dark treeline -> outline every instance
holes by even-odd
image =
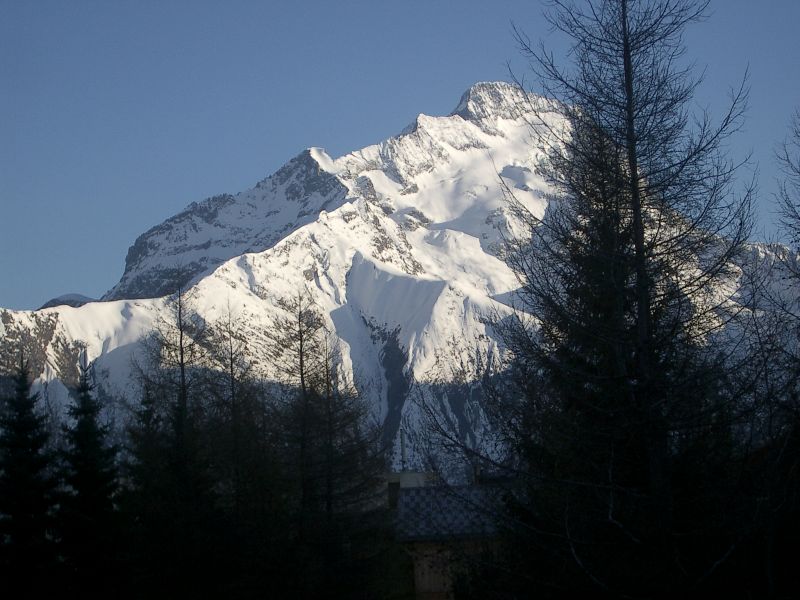
[[[286,316],[276,322],[271,335],[272,357],[286,379],[268,387],[253,375],[245,340],[230,317],[211,329],[195,313],[185,293],[172,297],[167,313],[147,339],[136,366],[142,393],[129,418],[122,444],[114,445],[93,392],[90,367],[84,365],[70,404],[60,447],[55,449],[23,361],[14,378],[15,392],[4,399],[0,437],[0,570],[0,585],[7,590],[29,590],[31,598],[48,591],[94,597],[334,597],[351,598],[402,597],[410,581],[407,559],[395,545],[387,516],[381,431],[354,387],[343,376],[335,342],[324,329],[321,317],[303,293],[282,303]]]

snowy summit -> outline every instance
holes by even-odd
[[[138,237],[129,249],[122,278],[102,299],[76,308],[62,298],[37,311],[2,311],[2,353],[14,353],[21,343],[28,347],[33,369],[50,394],[66,393],[59,381],[72,380],[78,345],[85,345],[99,375],[99,385],[110,397],[131,395],[131,361],[142,337],[165,310],[165,297],[180,288],[191,292],[198,312],[209,324],[223,318],[229,310],[247,329],[254,360],[268,378],[275,375],[264,359],[267,329],[282,310],[278,301],[306,288],[339,338],[345,366],[386,424],[387,437],[394,439],[405,421],[412,432],[417,408],[408,400],[412,384],[433,389],[466,360],[473,376],[500,350],[499,341],[482,317],[494,310],[506,310],[501,300],[516,288],[516,278],[501,258],[503,236],[524,233],[504,202],[502,182],[513,189],[518,199],[537,216],[545,213],[544,182],[533,172],[539,154],[530,142],[530,112],[547,104],[508,83],[477,83],[466,92],[451,115],[435,117],[420,114],[400,135],[334,159],[318,148],[310,148],[249,190],[199,201]],[[471,436],[483,426],[479,407],[452,397],[443,405]]]

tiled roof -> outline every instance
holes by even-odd
[[[397,538],[402,541],[444,540],[458,538],[470,538],[491,537],[497,533],[497,520],[503,508],[502,489],[494,487],[465,486],[461,487],[433,486],[429,487],[401,488],[399,491],[396,521]]]

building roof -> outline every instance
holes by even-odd
[[[452,539],[479,538],[492,537],[498,533],[497,521],[503,513],[503,489],[498,487],[462,486],[457,487],[441,486],[426,487],[404,488],[399,489],[396,520],[396,531],[399,541],[442,541]]]

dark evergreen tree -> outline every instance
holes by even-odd
[[[522,484],[509,503],[513,519],[508,556],[513,593],[557,596],[566,592],[610,596],[682,596],[735,576],[734,559],[740,540],[751,530],[754,518],[740,498],[742,453],[734,435],[746,398],[735,384],[737,362],[744,358],[723,328],[736,317],[732,268],[749,231],[749,190],[740,196],[730,193],[734,167],[722,156],[720,142],[736,130],[745,94],[739,92],[719,127],[704,116],[692,128],[685,106],[698,82],[675,64],[683,52],[681,32],[702,15],[707,3],[688,0],[553,0],[550,24],[570,36],[574,69],[563,69],[549,52],[532,46],[522,34],[518,38],[553,103],[542,103],[534,123],[545,153],[538,172],[553,186],[545,218],[537,219],[511,198],[512,206],[529,227],[529,237],[512,242],[508,259],[521,284],[517,317],[497,323],[515,357],[510,371],[517,376],[517,390],[503,399],[495,417],[508,428],[512,465]]]
[[[74,398],[67,411],[73,422],[64,428],[66,447],[64,454],[64,482],[67,487],[61,509],[62,553],[66,561],[73,589],[88,593],[108,593],[113,590],[118,578],[116,559],[119,530],[115,512],[114,499],[118,484],[116,458],[117,450],[109,441],[109,427],[100,422],[101,405],[93,396],[89,365],[82,364],[79,382]]]
[[[280,299],[279,306],[286,312],[286,316],[280,317],[270,333],[272,337],[272,362],[277,366],[286,390],[285,397],[276,405],[278,417],[283,421],[282,428],[286,445],[291,449],[284,457],[293,463],[286,473],[291,473],[298,503],[295,513],[300,536],[304,538],[311,529],[310,520],[318,506],[319,486],[314,467],[315,459],[313,445],[317,435],[314,422],[316,393],[313,384],[314,375],[318,372],[320,357],[320,335],[323,330],[323,320],[306,291],[288,299]]]
[[[208,329],[207,352],[210,369],[203,375],[202,388],[208,404],[201,434],[210,456],[210,473],[214,483],[218,505],[224,517],[224,536],[218,542],[226,548],[221,553],[220,569],[228,580],[226,593],[238,597],[256,597],[265,593],[284,594],[282,586],[292,561],[287,561],[287,549],[291,535],[289,528],[287,494],[280,477],[280,456],[285,450],[278,445],[278,436],[264,388],[255,377],[244,329],[228,307],[228,312]]]
[[[240,325],[234,318],[229,307],[225,317],[209,329],[207,348],[210,369],[206,372],[202,385],[208,400],[208,439],[213,443],[215,477],[223,494],[222,503],[238,517],[252,511],[260,512],[264,507],[256,507],[269,492],[259,485],[270,470],[270,450],[266,431],[263,395],[254,376],[246,337]]]
[[[135,410],[126,430],[127,438],[124,466],[124,476],[125,486],[120,493],[120,506],[124,529],[125,551],[122,555],[129,568],[129,582],[135,593],[146,595],[149,591],[163,586],[162,570],[167,568],[166,563],[169,559],[165,552],[162,536],[169,524],[170,482],[167,471],[167,458],[168,445],[160,396],[144,385],[140,404]]]
[[[299,593],[311,596],[323,594],[340,597],[355,597],[367,574],[359,562],[366,563],[376,549],[375,541],[381,534],[380,475],[384,467],[380,429],[370,418],[368,407],[353,384],[343,377],[336,341],[325,329],[323,317],[308,295],[306,291],[279,303],[285,312],[272,329],[272,359],[283,375],[284,395],[273,403],[273,421],[290,502],[289,510],[299,539],[293,546],[296,553],[293,584]]]
[[[37,411],[38,394],[31,394],[28,368],[22,361],[15,376],[15,394],[5,398],[0,416],[0,580],[5,590],[25,590],[28,596],[34,597],[46,591],[56,574],[56,555],[53,534],[54,515],[58,482],[55,477],[53,456],[48,447],[48,435],[44,416]]]
[[[761,444],[749,457],[747,470],[752,479],[754,502],[758,511],[760,528],[752,541],[751,557],[762,564],[766,582],[765,593],[771,597],[790,597],[798,585],[790,557],[800,542],[800,111],[796,111],[792,118],[788,134],[777,153],[777,160],[783,174],[777,198],[783,234],[789,243],[788,248],[772,247],[777,260],[770,265],[763,260],[756,263],[759,270],[767,270],[768,275],[757,282],[755,300],[754,321],[758,327],[752,341],[760,354],[763,366],[759,370],[758,389],[762,399],[755,425]]]
[[[138,365],[143,392],[143,401],[130,428],[130,488],[126,494],[126,508],[134,522],[134,533],[141,541],[136,559],[139,584],[150,590],[151,582],[173,594],[200,590],[211,593],[212,585],[223,580],[211,567],[215,560],[221,523],[211,476],[208,448],[203,439],[206,404],[201,384],[203,371],[205,323],[191,306],[190,296],[180,289],[167,303],[168,316],[159,321],[144,345],[144,362]]]

